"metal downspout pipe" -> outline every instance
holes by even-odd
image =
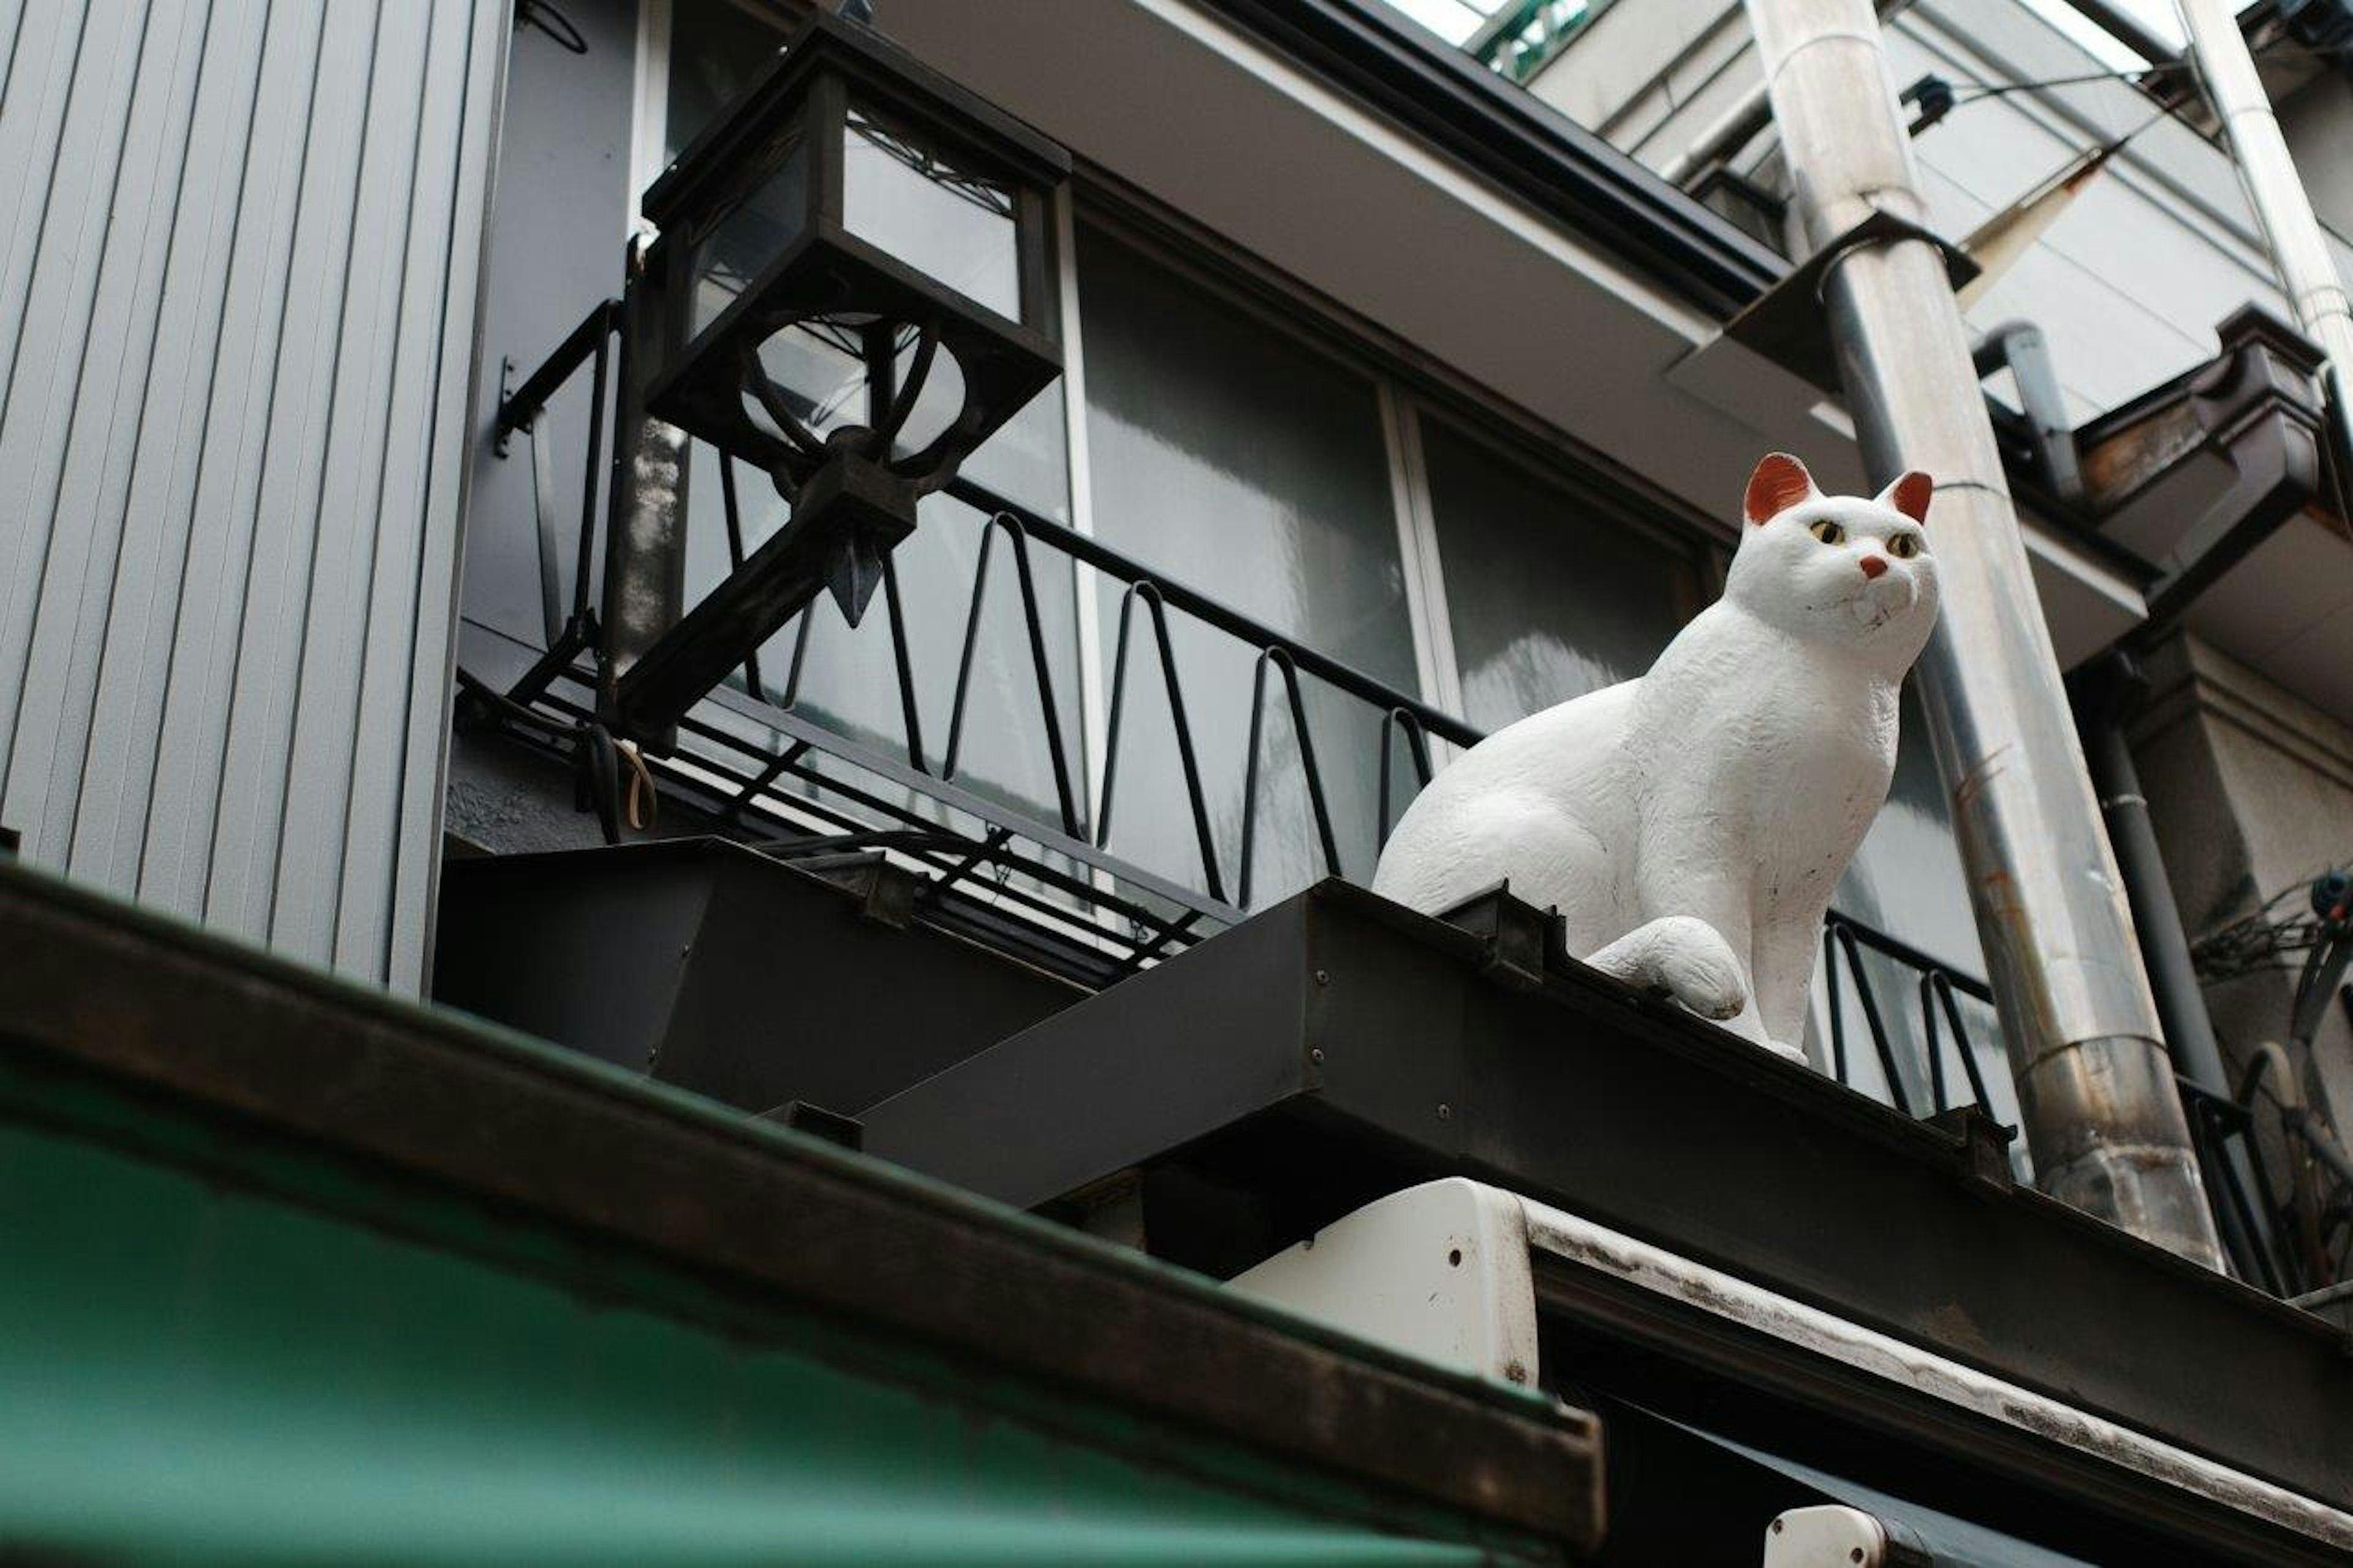
[[[2288,146],[2242,34],[2232,0],[2175,0],[2193,61],[2210,103],[2228,137],[2242,178],[2297,322],[2327,357],[2323,380],[2341,504],[2353,482],[2353,304],[2293,161]]]
[[[1938,481],[1929,531],[1944,588],[1944,612],[1923,664],[1923,694],[2013,1061],[2024,1131],[2046,1192],[2206,1267],[2222,1266],[2217,1237],[2114,858],[2103,830],[1957,303],[1938,248],[1925,237],[1884,232],[1834,258],[1823,278],[1823,300],[1850,410],[1874,486],[1917,467]],[[1794,188],[1792,215],[1809,248],[1833,247],[1876,212],[1922,226],[1926,209],[1870,0],[1746,0]]]
[[[2211,1021],[2126,732],[2126,714],[2143,696],[2147,680],[2136,658],[2113,651],[2077,674],[2078,713],[2087,762],[2121,869],[2160,1021],[2179,1070],[2189,1080],[2217,1096],[2230,1099],[2233,1087]],[[2219,1151],[2225,1169],[2205,1169],[2209,1201],[2234,1271],[2241,1279],[2261,1284],[2270,1237],[2268,1216],[2244,1196],[2259,1191],[2245,1147],[2231,1142]],[[2242,1213],[2226,1183],[2235,1182],[2246,1212]]]
[[[1988,329],[1975,349],[1975,364],[1981,379],[2004,367],[2011,371],[2020,403],[2031,428],[2039,479],[2052,496],[2065,505],[2081,509],[2085,500],[2085,487],[2073,427],[2069,421],[2061,384],[2041,329],[2029,321],[2012,319]]]
[[[1684,149],[1659,168],[1660,177],[1679,187],[1711,163],[1731,159],[1773,121],[1767,83],[1760,80],[1694,137]],[[1915,0],[1873,0],[1874,11],[1883,22],[1891,20],[1911,6]]]

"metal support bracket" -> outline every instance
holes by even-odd
[[[1506,880],[1440,913],[1438,918],[1481,939],[1482,948],[1480,970],[1513,990],[1532,991],[1543,986],[1547,970],[1563,970],[1567,964],[1565,921],[1555,910],[1540,910],[1512,896]]]
[[[1943,1110],[1926,1120],[1957,1139],[1960,1173],[1966,1185],[1989,1195],[2006,1195],[2016,1184],[2008,1149],[2015,1135],[2014,1131],[1994,1120],[1976,1104]]]
[[[1944,259],[1947,274],[1957,290],[1979,274],[1980,267],[1953,244],[1919,225],[1881,210],[1819,248],[1726,324],[1725,334],[1832,395],[1843,395],[1826,315],[1824,293],[1829,275],[1850,253],[1912,238],[1931,245]]]
[[[492,441],[493,456],[502,459],[509,456],[512,429],[504,416],[511,404],[513,392],[514,363],[511,357],[502,355],[500,363],[499,384],[499,402],[500,416],[494,424]]]
[[[680,719],[781,626],[827,588],[849,598],[842,609],[853,625],[881,575],[883,558],[912,531],[916,500],[912,483],[854,454],[840,451],[795,494],[792,516],[734,572],[650,644],[617,679],[614,697],[617,730],[645,745],[660,747]]]
[[[891,862],[880,848],[842,854],[796,856],[791,863],[855,894],[860,901],[859,919],[890,930],[905,931],[913,925],[919,896],[925,883],[914,873]]]
[[[762,1113],[759,1118],[855,1152],[861,1150],[864,1126],[858,1118],[794,1099]]]

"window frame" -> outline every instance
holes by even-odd
[[[1414,463],[1418,464],[1418,503],[1432,581],[1437,584],[1438,634],[1442,636],[1454,687],[1448,710],[1467,719],[1452,633],[1453,604],[1443,595],[1443,544],[1423,447],[1423,426],[1440,425],[1451,437],[1478,448],[1485,459],[1515,471],[1532,486],[1558,492],[1566,500],[1637,535],[1675,559],[1682,569],[1673,595],[1682,622],[1686,624],[1718,595],[1728,551],[1712,533],[1695,537],[1693,530],[1658,517],[1611,510],[1609,498],[1519,448],[1460,408],[1448,408],[1420,398],[1407,399]]]

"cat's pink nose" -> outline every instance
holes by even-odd
[[[1867,578],[1875,580],[1887,571],[1887,562],[1878,555],[1867,555],[1861,558],[1860,564],[1862,570]]]

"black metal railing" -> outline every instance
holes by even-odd
[[[953,670],[918,668],[898,564],[885,558],[882,589],[902,745],[882,744],[813,710],[804,690],[817,609],[805,610],[683,721],[681,756],[653,763],[665,789],[750,839],[789,853],[819,845],[886,847],[928,872],[927,900],[1093,984],[1106,984],[1245,916],[1259,900],[1266,841],[1262,819],[1279,766],[1295,771],[1314,834],[1308,855],[1324,875],[1346,875],[1346,847],[1370,866],[1398,807],[1433,775],[1432,740],[1468,748],[1482,737],[1472,726],[972,479],[957,479],[945,491],[962,509],[927,520],[924,530],[973,526],[979,531]],[[1948,1108],[1947,1048],[1978,1105],[1991,1105],[1957,996],[1991,1005],[1986,984],[1849,917],[1834,914],[1825,925],[1826,1036],[1833,1077],[1851,1085],[1849,994],[1894,1106],[1915,1115]],[[560,605],[554,531],[543,502],[538,524],[554,646],[503,693],[463,674],[474,719],[505,721],[554,746],[575,745],[595,718],[597,672],[587,660],[596,631],[586,592],[599,506],[593,484],[584,500],[572,605]],[[1052,798],[1034,801],[963,776],[992,574],[1012,573],[1021,627],[1013,658],[1031,688]],[[1064,735],[1085,727],[1071,710],[1075,681],[1059,677],[1042,605],[1089,572],[1105,606],[1116,601],[1096,787],[1083,788]],[[1239,827],[1223,846],[1212,820],[1212,784],[1196,721],[1209,694],[1192,688],[1179,645],[1211,633],[1229,640],[1247,667],[1250,713],[1240,758]],[[1147,867],[1113,851],[1111,828],[1133,793],[1139,688],[1156,678],[1174,745],[1176,775],[1151,786],[1188,834],[1197,868]],[[565,347],[570,363],[543,366],[500,412],[499,433],[530,431],[547,397],[598,353],[600,310]],[[1346,844],[1334,804],[1335,763],[1373,782],[1369,841]],[[1867,953],[1906,973],[1922,1025],[1915,1037],[1899,1031],[1863,961]],[[1372,740],[1377,757],[1338,752],[1305,682],[1361,709],[1350,730]],[[729,562],[740,566],[748,542],[733,461],[721,453],[718,468]],[[922,695],[948,692],[944,745],[926,746]],[[1278,763],[1265,717],[1276,689],[1295,743]],[[761,656],[790,639],[781,689]],[[1906,1079],[1925,1079],[1930,1103],[1922,1110]],[[1054,559],[1050,591],[1041,556]]]
[[[1994,996],[1987,984],[1834,910],[1823,922],[1821,971],[1828,994],[1825,1029],[1833,1078],[1852,1087],[1845,997],[1851,987],[1888,1091],[1890,1104],[1910,1115],[1934,1115],[1960,1103],[1974,1103],[1990,1114],[1992,1104],[1957,996],[1966,995],[1991,1009]],[[1896,1034],[1864,960],[1866,951],[1909,973],[1920,1024],[1916,1042],[1929,1101],[1925,1110],[1915,1107],[1898,1053]],[[1968,1101],[1956,1102],[1949,1098],[1945,1060],[1947,1039],[1971,1092]]]

